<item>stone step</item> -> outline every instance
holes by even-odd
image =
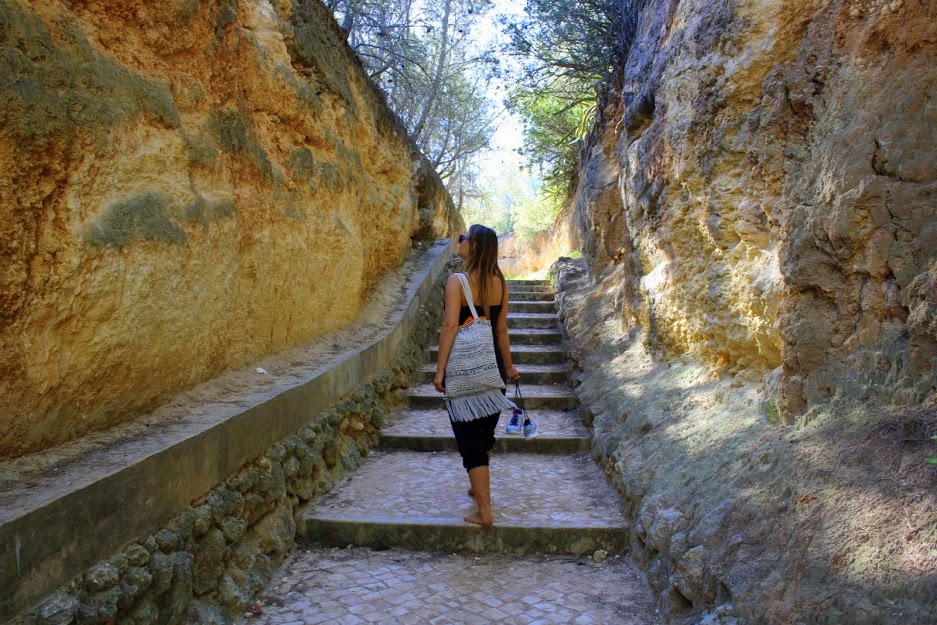
[[[526,313],[556,313],[556,307],[555,302],[551,301],[510,301],[509,306],[509,315],[511,312]]]
[[[553,364],[560,364],[568,362],[568,353],[561,345],[512,345],[510,351],[513,364],[536,364],[540,365]],[[427,352],[427,358],[430,363],[436,363],[438,356],[438,346],[432,346]]]
[[[551,328],[509,328],[508,332],[511,345],[535,345],[562,344],[562,333],[559,329]]]
[[[555,295],[553,292],[541,291],[517,291],[511,290],[509,293],[509,297],[510,301],[529,301],[548,302],[555,303]]]
[[[527,440],[520,434],[507,434],[504,428],[508,421],[509,413],[503,413],[496,431],[496,452],[501,453],[515,452],[557,454],[570,454],[589,451],[591,442],[589,431],[584,427],[577,411],[532,410],[529,415],[538,423],[539,437]],[[457,451],[456,445],[447,413],[444,409],[430,410],[401,410],[389,417],[381,431],[381,447],[385,449],[407,449],[413,451]]]
[[[509,299],[513,300],[522,295],[532,297],[536,299],[542,299],[555,300],[555,293],[551,288],[531,287],[516,287],[512,288],[509,288]]]
[[[509,287],[513,285],[518,286],[546,286],[552,288],[554,284],[548,280],[507,280]]]
[[[617,504],[618,496],[587,454],[564,456],[528,454],[495,454],[491,466],[491,489],[495,527],[484,528],[464,522],[461,518],[477,510],[473,500],[465,493],[469,482],[457,452],[429,453],[381,450],[373,453],[358,470],[326,494],[299,511],[296,536],[311,543],[329,546],[364,546],[380,549],[395,547],[423,550],[557,554],[584,554],[599,549],[621,553],[626,547],[626,524]]]
[[[569,369],[568,364],[556,364],[538,365],[516,364],[516,367],[521,375],[522,384],[563,384],[569,381]],[[418,370],[417,383],[431,384],[435,376],[436,368],[435,363],[430,363]]]
[[[558,321],[556,314],[534,313],[523,313],[509,312],[507,320],[509,330],[513,328],[548,328],[553,329],[557,328]]]
[[[526,408],[532,411],[541,409],[560,410],[568,410],[576,407],[577,403],[576,397],[568,385],[538,385],[522,384],[521,387]],[[443,395],[430,384],[413,385],[408,391],[408,407],[418,409],[444,409]],[[511,398],[511,391],[507,395]]]
[[[561,331],[556,328],[512,328],[508,327],[508,332],[511,345],[561,345],[563,339]],[[437,331],[437,339],[439,334]]]

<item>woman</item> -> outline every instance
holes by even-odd
[[[497,234],[491,229],[477,224],[470,227],[468,234],[459,236],[458,256],[463,259],[477,312],[491,321],[497,362],[502,380],[516,380],[520,375],[511,362],[510,347],[507,329],[508,293],[506,281],[497,264]],[[466,421],[450,420],[460,454],[470,482],[469,495],[474,497],[478,506],[478,513],[464,517],[465,521],[485,526],[493,525],[490,496],[489,462],[495,442],[494,434],[500,414],[496,413]],[[437,391],[445,393],[445,371],[453,343],[460,326],[472,316],[459,277],[453,273],[447,281],[445,289],[445,308],[434,385]]]

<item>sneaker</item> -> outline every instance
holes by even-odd
[[[517,434],[521,432],[522,428],[521,423],[522,411],[518,409],[514,409],[511,417],[505,428],[507,434]]]
[[[535,438],[539,435],[537,423],[529,418],[525,418],[523,426],[523,432],[525,439],[531,439]]]

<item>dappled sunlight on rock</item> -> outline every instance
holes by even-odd
[[[876,410],[867,408],[821,419],[800,430],[771,424],[777,415],[759,382],[728,374],[696,357],[653,356],[640,335],[620,325],[616,301],[591,286],[591,279],[563,280],[572,263],[563,263],[557,270],[558,296],[573,350],[579,360],[577,393],[594,422],[593,456],[602,463],[625,499],[627,517],[631,520],[632,548],[661,597],[664,613],[675,619],[716,609],[745,621],[764,618],[773,623],[823,617],[838,622],[853,622],[853,615],[866,613],[879,623],[906,623],[902,614],[927,621],[937,577],[937,505],[933,469],[925,465],[927,432],[937,431],[937,409],[891,418],[886,429]],[[917,441],[898,446],[882,431]]]

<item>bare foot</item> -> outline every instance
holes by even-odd
[[[464,521],[471,523],[477,524],[485,527],[489,527],[493,526],[493,520],[491,516],[483,517],[479,511],[473,514],[464,517]]]

